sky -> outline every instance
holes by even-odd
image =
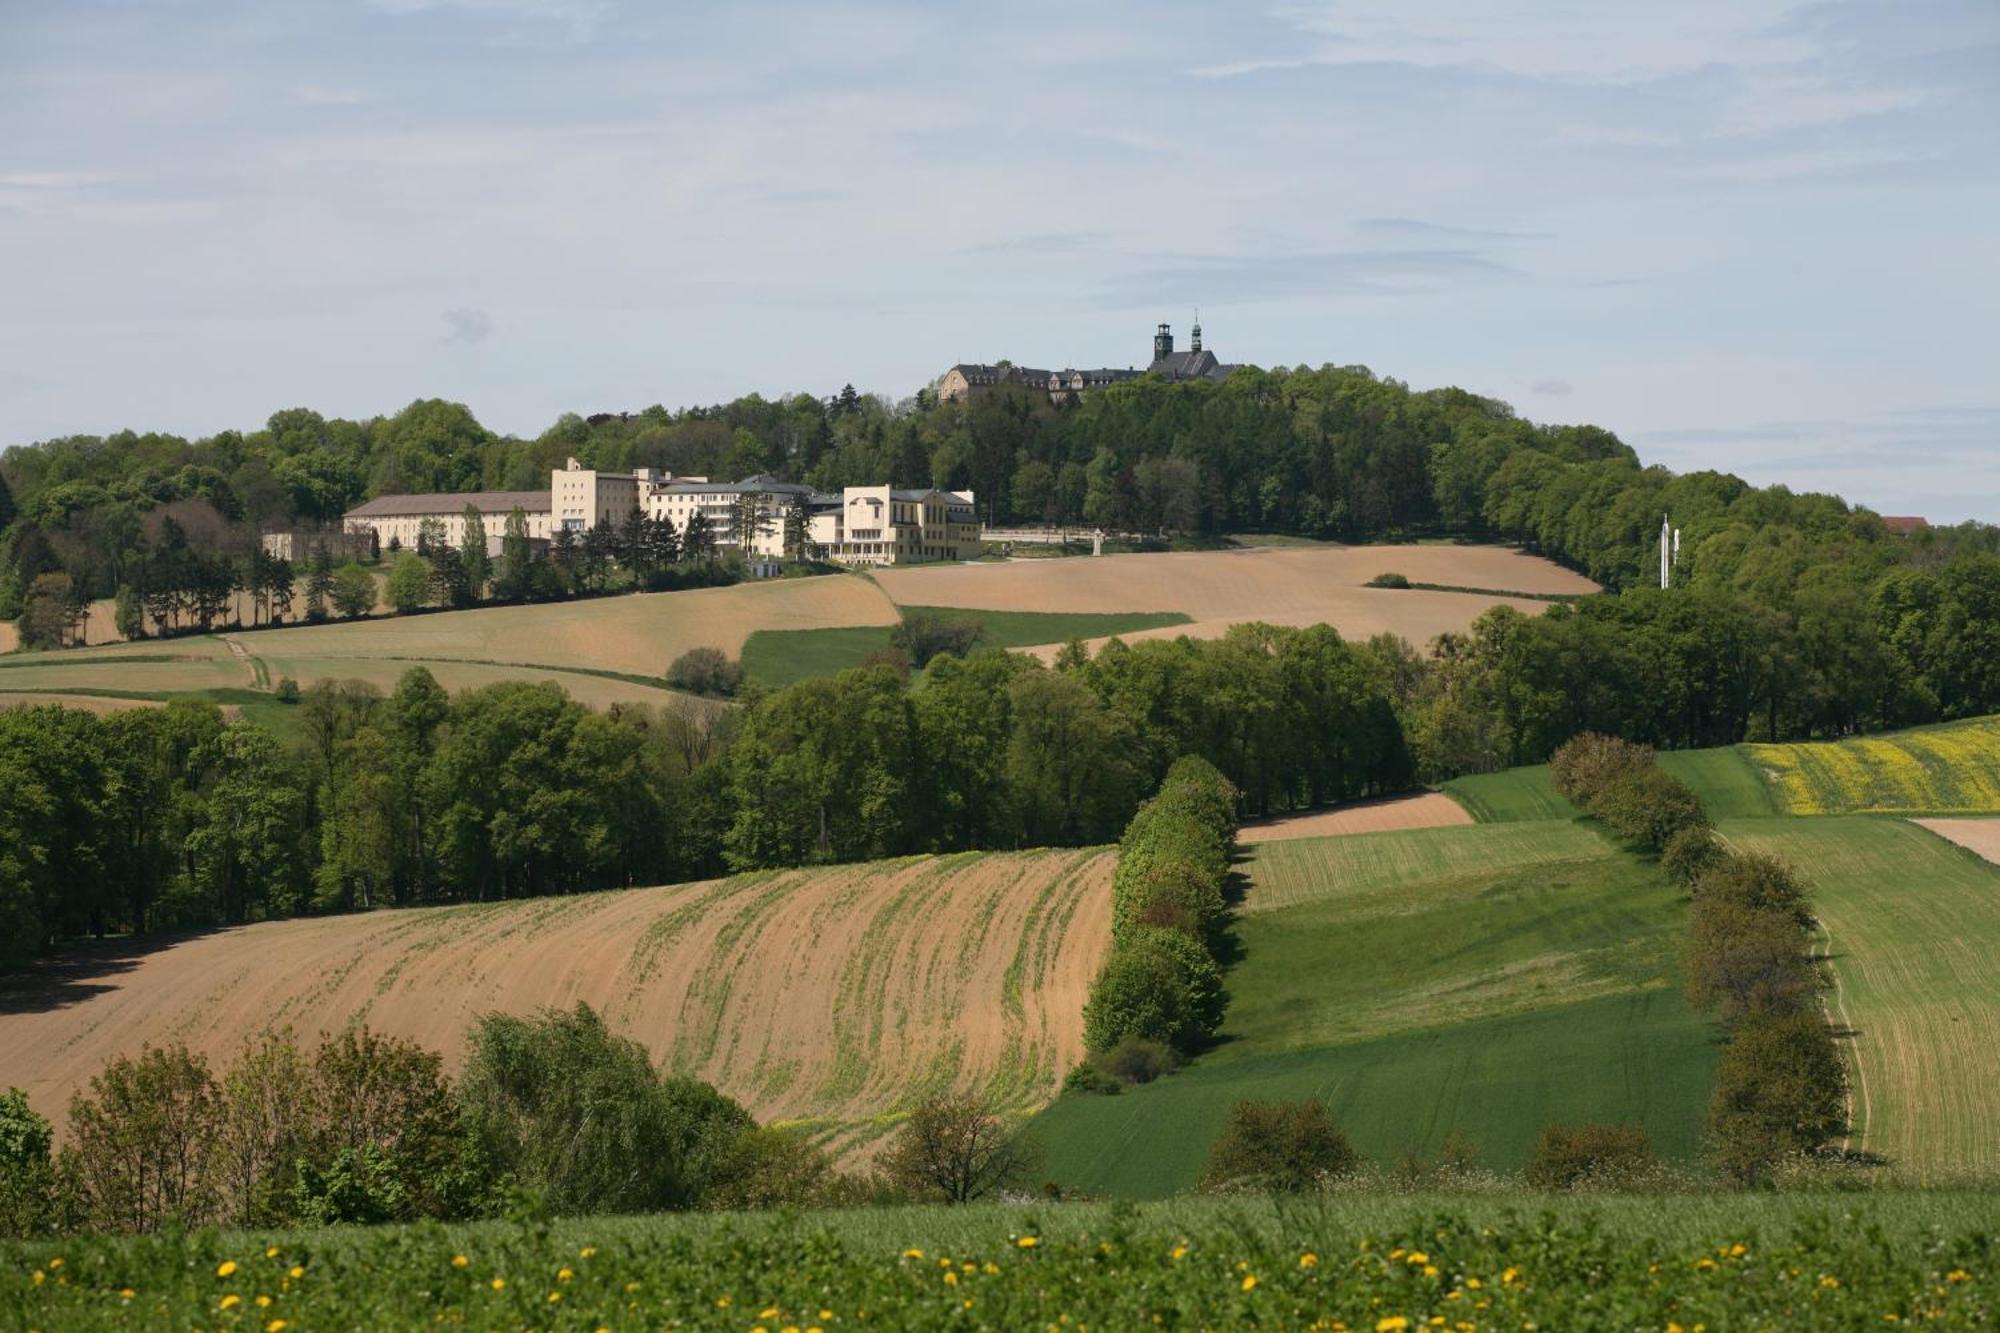
[[[959,360],[1080,366],[1144,364],[1159,320],[1183,338],[1198,306],[1209,347],[1229,363],[1362,365],[1420,388],[1452,384],[1507,401],[1535,421],[1598,423],[1676,471],[1712,467],[1940,522],[2000,516],[2000,0],[1678,0],[1298,0],[1294,3],[618,3],[614,0],[0,0],[0,445],[132,427],[194,435],[256,427],[280,407],[366,418],[434,395],[464,402],[492,429],[533,436],[561,415],[856,387],[901,399]]]

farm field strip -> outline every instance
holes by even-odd
[[[1090,849],[937,857],[736,877],[707,883],[458,907],[406,909],[259,924],[187,937],[141,953],[81,953],[0,980],[0,1066],[59,1124],[69,1097],[112,1056],[154,1041],[183,1040],[220,1064],[249,1040],[289,1023],[306,1042],[356,1019],[461,1059],[464,1029],[479,1013],[592,1003],[616,1030],[643,1042],[663,1066],[710,1080],[765,1119],[803,1123],[862,1145],[930,1082],[988,1093],[1021,1110],[1040,1104],[1081,1056],[1083,999],[1109,940],[1111,853]]]
[[[2000,864],[2000,818],[1986,817],[1982,818],[1921,818],[1911,821],[1990,862]]]
[[[2000,1124],[1992,1115],[1991,1090],[2000,1086],[2000,977],[1992,963],[2000,954],[2000,869],[1908,822],[1851,816],[1810,819],[1725,821],[1721,830],[1734,845],[1785,857],[1813,884],[1815,910],[1832,942],[1830,964],[1853,1036],[1842,1044],[1856,1077],[1857,1109],[1866,1113],[1855,1127],[1854,1146],[1886,1158],[1891,1167],[1919,1179],[2000,1170]]]
[[[1778,745],[1754,743],[1741,748],[1768,775],[1781,813],[1800,815],[1859,813],[1944,814],[2000,811],[2000,718],[1983,718],[1957,723],[1837,741]]]
[[[1452,1132],[1468,1137],[1488,1165],[1515,1169],[1546,1120],[1643,1121],[1661,1151],[1683,1160],[1695,1154],[1715,1057],[1711,1027],[1684,1004],[1677,974],[1685,904],[1655,867],[1616,848],[1581,822],[1550,820],[1260,842],[1249,847],[1242,869],[1249,883],[1233,932],[1240,955],[1226,978],[1232,1001],[1216,1046],[1179,1073],[1113,1097],[1065,1094],[1034,1121],[1055,1179],[1086,1190],[1155,1197],[1192,1187],[1208,1143],[1237,1099],[1321,1096],[1363,1153],[1388,1162],[1407,1149],[1431,1153]]]
[[[1430,792],[1355,802],[1327,809],[1279,815],[1239,825],[1236,840],[1245,845],[1279,840],[1463,825],[1473,823],[1471,815],[1457,802],[1440,793]]]

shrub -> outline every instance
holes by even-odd
[[[1711,829],[1703,825],[1680,829],[1667,839],[1661,854],[1661,868],[1674,880],[1684,886],[1690,886],[1725,858],[1728,854]]]
[[[310,1070],[288,1030],[248,1048],[223,1077],[218,1128],[213,1147],[223,1218],[237,1226],[283,1225],[291,1219],[300,1160],[307,1155],[313,1117]]]
[[[1086,1060],[1073,1068],[1065,1078],[1062,1086],[1064,1092],[1091,1095],[1116,1095],[1123,1091],[1124,1083],[1101,1068],[1095,1060]]]
[[[883,1156],[881,1168],[889,1179],[913,1197],[935,1199],[954,1204],[967,1203],[1008,1186],[1019,1185],[1032,1177],[1035,1165],[1032,1150],[1026,1142],[1010,1132],[993,1109],[977,1097],[938,1096],[925,1100],[912,1112]]]
[[[334,608],[342,617],[351,619],[369,613],[375,606],[377,592],[375,578],[358,564],[348,563],[334,571],[331,598]]]
[[[729,658],[720,650],[710,647],[697,647],[684,653],[669,666],[665,679],[673,688],[696,694],[718,697],[732,697],[742,685],[743,673],[740,663]]]
[[[1654,767],[1654,753],[1651,747],[1597,733],[1585,732],[1571,738],[1556,749],[1549,760],[1552,783],[1559,793],[1579,806],[1589,809],[1603,792],[1620,779]]]
[[[1145,1084],[1172,1072],[1179,1067],[1178,1057],[1172,1049],[1160,1042],[1129,1036],[1095,1058],[1097,1066],[1121,1084]]]
[[[1816,1006],[1817,977],[1806,954],[1806,941],[1797,923],[1788,916],[1727,901],[1698,903],[1691,922],[1687,964],[1687,989],[1690,1002],[1702,1009],[1719,1008],[1725,1021],[1734,1022],[1746,1014],[1793,1014]]]
[[[1710,1150],[1718,1166],[1743,1184],[1763,1180],[1781,1160],[1812,1153],[1845,1128],[1845,1072],[1826,1025],[1816,1010],[1781,1016],[1751,1015],[1736,1027],[1719,1063],[1709,1114]]]
[[[288,704],[297,704],[300,700],[301,691],[297,680],[288,676],[280,679],[274,691],[275,697],[278,702]]]
[[[1343,1132],[1334,1124],[1319,1098],[1290,1102],[1238,1102],[1232,1109],[1224,1128],[1210,1147],[1201,1177],[1201,1187],[1205,1192],[1251,1190],[1263,1192],[1296,1193],[1316,1189],[1355,1170],[1360,1161]]]
[[[311,1124],[305,1149],[312,1165],[329,1171],[344,1150],[358,1169],[377,1169],[377,1159],[396,1173],[397,1196],[407,1201],[405,1216],[466,1216],[483,1208],[491,1192],[490,1171],[468,1138],[458,1097],[444,1074],[440,1056],[413,1043],[353,1025],[320,1044],[312,1060]],[[372,1197],[388,1197],[378,1189]]]
[[[507,1164],[519,1184],[537,1192],[551,1212],[561,1214],[632,1211],[693,1206],[726,1169],[732,1140],[753,1126],[749,1116],[733,1102],[692,1079],[661,1082],[642,1046],[612,1034],[589,1006],[580,1003],[572,1012],[546,1011],[529,1020],[491,1013],[476,1025],[460,1090],[471,1135],[488,1160]]]
[[[1598,793],[1590,808],[1623,839],[1658,851],[1677,833],[1687,829],[1708,827],[1708,819],[1697,795],[1681,781],[1657,767],[1648,767],[1618,777]]]
[[[1571,1126],[1552,1124],[1544,1126],[1524,1169],[1525,1180],[1532,1187],[1545,1190],[1568,1190],[1591,1187],[1630,1188],[1657,1176],[1661,1168],[1642,1125],[1589,1124]]]
[[[432,599],[432,572],[430,564],[421,556],[413,552],[405,551],[396,556],[390,566],[385,588],[385,595],[391,606],[400,613],[423,607]]]
[[[1094,985],[1085,1009],[1085,1044],[1093,1051],[1105,1051],[1132,1036],[1166,1043],[1183,1052],[1195,1049],[1211,1036],[1220,1022],[1224,998],[1218,967],[1202,945],[1180,931],[1137,926],[1127,941],[1115,947]]]
[[[1365,586],[1377,588],[1406,589],[1412,586],[1407,576],[1396,572],[1383,572],[1373,576]]]
[[[944,616],[934,612],[917,612],[906,616],[891,632],[890,644],[905,653],[915,667],[921,668],[939,655],[967,656],[984,636],[983,627],[974,620]]]
[[[1806,887],[1789,865],[1779,858],[1761,853],[1722,854],[1693,884],[1697,905],[1704,908],[1710,904],[1733,903],[1751,909],[1779,914],[1803,929],[1811,926],[1814,920],[1808,904]]]
[[[1204,938],[1225,909],[1219,880],[1184,858],[1170,857],[1143,862],[1143,868],[1129,877],[1124,894],[1114,893],[1114,935],[1121,936],[1130,929],[1143,924],[1177,928],[1197,938]]]
[[[137,1058],[119,1057],[91,1080],[88,1093],[76,1093],[69,1108],[70,1137],[79,1171],[83,1205],[93,1227],[109,1230],[151,1231],[172,1218],[191,1225],[209,1220],[215,1203],[209,1152],[218,1122],[219,1093],[206,1060],[179,1044],[165,1048],[145,1047]]]
[[[54,1175],[51,1161],[52,1125],[32,1109],[23,1091],[12,1087],[0,1099],[0,1237],[33,1236],[55,1228],[52,1216]]]
[[[788,1129],[765,1127],[742,1132],[731,1139],[729,1169],[717,1177],[707,1192],[705,1206],[729,1209],[824,1206],[842,1202],[844,1180],[835,1172],[827,1155],[806,1136]]]
[[[1234,830],[1240,793],[1222,772],[1207,760],[1195,755],[1182,755],[1170,765],[1162,781],[1161,792],[1173,790],[1198,799],[1201,804],[1198,811],[1209,824],[1226,833]]]

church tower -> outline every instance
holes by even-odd
[[[1197,309],[1191,331],[1191,339],[1190,352],[1199,354],[1202,350],[1202,330]]]
[[[1162,322],[1157,327],[1154,343],[1154,361],[1156,362],[1172,355],[1174,340],[1168,323]]]

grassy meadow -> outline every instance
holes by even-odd
[[[1115,1096],[1064,1095],[1032,1123],[1055,1182],[1094,1193],[1157,1198],[1194,1187],[1207,1146],[1236,1100],[1320,1096],[1364,1156],[1392,1162],[1407,1150],[1429,1154],[1455,1134],[1489,1167],[1515,1170],[1547,1120],[1640,1121],[1664,1156],[1693,1157],[1715,1054],[1710,1028],[1681,999],[1677,969],[1683,912],[1678,893],[1651,866],[1616,848],[1583,823],[1481,825],[1258,844],[1241,865],[1249,884],[1234,928],[1236,961],[1226,977],[1232,1003],[1215,1047],[1178,1074]]]
[[[2000,868],[1907,821],[1862,817],[1725,821],[1722,832],[1734,845],[1782,856],[1808,875],[1835,984],[1826,1000],[1836,1028],[1852,1031],[1843,1042],[1852,1072],[1854,1148],[1886,1159],[1903,1176],[1917,1178],[2000,1172],[2000,1123],[1994,1116],[1993,1090],[2000,1087],[2000,930]]]
[[[902,1329],[1279,1326],[1334,1329],[1763,1327],[1845,1329],[1920,1320],[1942,1328],[1983,1327],[1995,1316],[1992,1196],[1876,1192],[1858,1196],[1567,1198],[1527,1195],[1355,1195],[1287,1205],[1263,1200],[1186,1200],[1143,1206],[993,1204],[830,1213],[573,1219],[551,1224],[420,1225],[307,1232],[93,1237],[0,1246],[0,1301],[18,1326],[57,1331],[121,1327],[362,1328],[434,1324],[529,1328],[831,1329],[855,1325]]]

